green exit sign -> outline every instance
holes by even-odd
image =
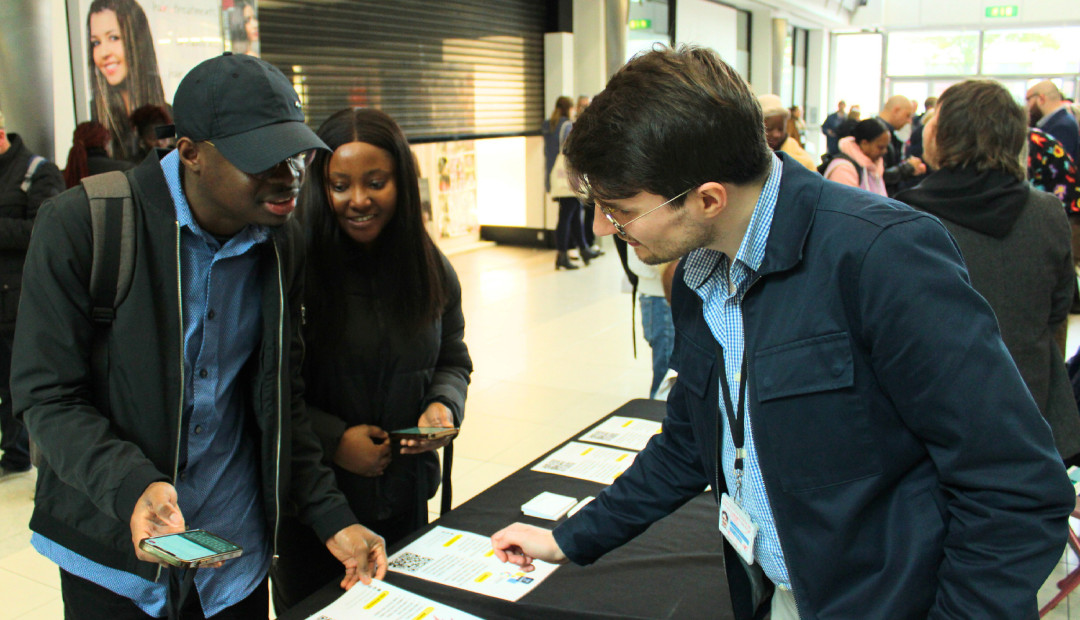
[[[988,18],[1009,18],[1018,17],[1019,11],[1019,7],[1016,5],[1003,5],[999,6],[988,6],[985,10],[985,16]]]
[[[629,30],[648,30],[652,28],[652,19],[633,19],[629,21]]]

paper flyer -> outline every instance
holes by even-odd
[[[495,557],[489,537],[438,526],[389,558],[389,570],[429,581],[509,601],[517,601],[552,573],[559,566],[538,560],[534,562],[535,571],[525,573],[515,565],[501,562]]]
[[[638,451],[642,450],[653,436],[661,432],[662,424],[654,421],[620,416],[613,416],[578,438],[581,441],[610,445],[615,447]]]
[[[359,583],[354,586],[336,601],[319,612],[309,617],[308,620],[359,620],[376,618],[381,619],[414,620],[480,620],[478,617],[414,594],[386,582],[374,580],[369,586]]]
[[[533,471],[549,473],[582,479],[609,485],[633,463],[636,453],[612,448],[608,448],[577,442],[571,442],[547,457],[540,463],[532,468]]]

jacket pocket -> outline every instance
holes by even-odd
[[[779,469],[777,473],[786,491],[800,491],[844,483],[880,474],[881,468],[870,413],[855,387],[854,358],[848,334],[841,332],[807,338],[760,351],[756,355],[751,373],[756,372],[758,411],[751,414],[763,429]]]
[[[854,385],[854,372],[852,354],[847,333],[835,333],[789,343],[758,352],[756,366],[758,373],[758,394],[761,402],[801,394],[846,388]]]

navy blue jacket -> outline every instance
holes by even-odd
[[[1075,498],[1047,426],[1003,344],[991,308],[971,287],[958,247],[937,219],[889,199],[827,181],[782,157],[786,164],[763,263],[743,300],[750,414],[762,471],[788,565],[801,618],[920,618],[935,617],[1036,618],[1036,591],[1060,559]],[[699,297],[684,284],[680,266],[672,293],[676,341],[671,363],[680,375],[669,397],[665,426],[622,477],[587,507],[555,530],[556,541],[571,560],[587,564],[636,535],[711,484],[718,494],[727,490],[718,466],[718,365]],[[744,572],[731,560],[726,568],[737,618],[752,615]]]

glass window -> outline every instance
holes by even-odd
[[[845,100],[848,106],[859,105],[863,118],[876,115],[881,103],[880,99],[882,52],[882,34],[842,34],[836,36],[836,66],[834,88],[832,95],[832,101]]]
[[[888,47],[887,74],[893,76],[971,75],[976,75],[978,69],[979,35],[977,31],[965,32],[959,31],[941,32],[897,32],[889,34]]]
[[[1074,73],[1080,69],[1080,27],[1062,27],[1058,28],[1039,28],[1019,30],[986,30],[983,36],[983,65],[982,70],[983,74],[1024,75]]]

